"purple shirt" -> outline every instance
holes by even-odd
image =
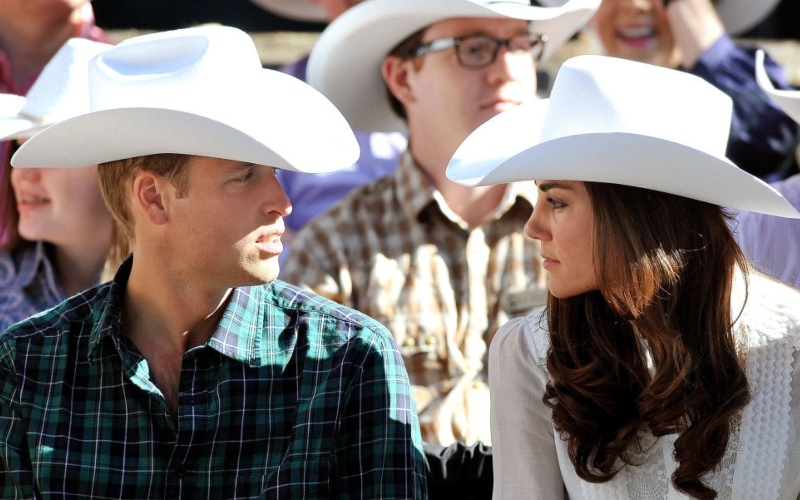
[[[0,250],[0,332],[4,331],[9,326],[34,314],[51,308],[66,298],[57,278],[52,264],[48,258],[45,244],[40,241],[25,245],[16,252],[12,253],[7,250]]]
[[[795,147],[800,139],[800,126],[781,110],[758,85],[755,76],[755,48],[736,46],[729,36],[724,35],[702,54],[695,66],[689,72],[704,79],[731,97],[734,104],[730,137],[726,156],[743,169],[768,181],[776,181],[787,177],[798,171],[794,158]],[[765,59],[765,69],[777,89],[790,89],[784,69],[768,56]]]
[[[742,212],[739,216],[739,224],[736,232],[742,249],[752,258],[757,269],[786,283],[800,288],[800,220],[767,215],[753,212]],[[789,178],[772,184],[790,203],[800,210],[800,172]]]
[[[302,173],[280,169],[277,175],[293,206],[292,213],[284,219],[287,227],[296,232],[317,215],[326,211],[357,187],[392,173],[396,168],[400,157],[407,147],[406,135],[399,133],[371,133],[354,131],[362,154],[357,162],[344,170],[322,174],[314,174]],[[305,81],[307,61],[306,57],[296,62],[281,68],[281,71]],[[285,244],[280,259],[282,263],[288,254],[290,248]]]

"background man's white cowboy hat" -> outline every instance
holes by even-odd
[[[568,40],[590,20],[601,0],[574,0],[566,1],[551,0],[541,5],[564,4],[551,7],[532,6],[527,0],[368,0],[351,8],[331,23],[323,32],[315,44],[310,55],[307,72],[307,81],[333,101],[355,129],[370,131],[405,131],[405,123],[391,110],[381,71],[382,62],[393,48],[412,34],[432,24],[449,18],[470,17],[509,18],[533,21],[531,31],[548,36],[544,57]]]
[[[327,18],[326,13],[320,3],[312,3],[305,0],[250,0],[255,4],[275,14],[291,19],[303,21],[323,23],[327,22]]]
[[[728,96],[700,78],[684,72],[633,61],[594,55],[573,57],[564,62],[555,79],[550,98],[521,105],[495,116],[479,127],[461,144],[448,165],[446,175],[453,181],[469,186],[497,184],[515,181],[547,179],[603,182],[651,189],[737,209],[800,219],[800,214],[772,187],[741,169],[725,157],[733,103]]]
[[[106,50],[110,49],[112,45],[79,38],[71,38],[63,45],[46,65],[24,98],[10,95],[3,95],[0,101],[0,141],[29,137],[40,130],[54,123],[89,112],[90,108],[88,84],[88,64],[93,57]]]
[[[222,158],[305,172],[329,172],[350,166],[359,157],[359,147],[352,131],[341,113],[319,92],[294,77],[262,68],[258,52],[250,36],[234,27],[204,26],[139,36],[129,39],[95,57],[89,63],[89,84],[91,112],[53,125],[35,135],[20,147],[10,163],[16,167],[82,166],[150,154],[173,153]]]
[[[756,51],[756,79],[759,85],[776,104],[782,110],[796,122],[800,123],[800,91],[776,89],[772,83],[768,75],[764,66],[765,54],[763,50]]]
[[[781,0],[716,0],[714,4],[718,14],[724,25],[728,33],[733,35],[745,32],[755,27],[767,18],[778,5]]]

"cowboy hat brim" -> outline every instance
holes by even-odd
[[[0,110],[2,110],[2,115],[0,115],[0,141],[5,141],[25,137],[25,132],[36,127],[38,131],[39,125],[31,120],[26,119],[20,116],[20,113],[24,107],[26,101],[25,97],[12,94],[0,94]]]
[[[764,66],[765,58],[765,54],[763,50],[756,51],[756,81],[761,88],[778,106],[783,111],[796,122],[800,123],[800,91],[776,89],[772,83],[768,75]]]
[[[309,173],[324,173],[346,168],[359,158],[359,146],[347,122],[329,101],[312,88],[287,75],[263,69],[249,84],[252,90],[241,92],[242,100],[233,94],[221,105],[210,108],[202,115],[182,110],[139,106],[95,111],[49,126],[24,143],[10,161],[14,167],[78,167],[150,154],[169,153],[204,156],[240,161]],[[247,96],[261,96],[258,100],[243,100]]]
[[[728,33],[734,35],[743,33],[755,27],[767,18],[777,6],[781,0],[718,0],[715,4],[716,10]]]
[[[532,21],[532,31],[547,35],[549,39],[545,47],[545,58],[564,43],[586,23],[599,5],[599,0],[572,0],[559,7],[538,7],[512,2],[480,3],[460,0],[369,0],[353,7],[339,17],[324,30],[311,52],[308,64],[307,81],[324,94],[339,108],[355,129],[380,132],[406,131],[405,122],[391,110],[381,69],[382,62],[392,49],[409,36],[427,26],[446,19],[464,17],[508,18]]]
[[[305,0],[251,0],[253,3],[266,10],[289,19],[304,21],[323,23],[327,22],[327,16],[325,11],[320,4],[315,4],[309,3]]]
[[[479,127],[460,146],[447,167],[446,175],[450,179],[466,186],[481,186],[528,180],[566,180],[600,182],[644,188],[694,199],[726,207],[800,219],[800,213],[772,187],[741,169],[725,158],[720,158],[694,148],[656,137],[620,132],[576,134],[539,142],[539,131],[542,127],[544,102],[530,106],[525,104],[494,117]],[[521,132],[505,146],[489,148],[496,153],[475,154],[488,144],[503,144],[510,130],[531,132],[527,140]]]

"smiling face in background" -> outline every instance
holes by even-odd
[[[679,67],[681,58],[661,0],[603,0],[589,24],[595,31],[607,55],[673,68]]]
[[[167,237],[172,255],[182,255],[179,272],[192,281],[201,282],[210,287],[231,287],[264,283],[275,279],[279,271],[278,256],[283,249],[280,239],[284,231],[283,217],[291,213],[291,205],[272,168],[241,162],[204,157],[193,157],[185,167],[189,169],[188,178],[188,190],[186,196],[176,197],[172,191],[169,215],[171,228]]]
[[[78,168],[15,168],[11,170],[11,181],[17,202],[19,217],[19,233],[23,238],[33,241],[41,240],[57,245],[85,245],[88,239],[94,240],[106,234],[110,239],[113,221],[103,201],[99,186],[96,166]]]
[[[583,182],[542,180],[537,182],[539,194],[534,210],[524,229],[527,236],[541,241],[541,253],[544,260],[543,267],[548,273],[548,284],[551,294],[558,298],[566,298],[597,289],[597,282],[593,258],[594,216],[592,203],[588,192]]]

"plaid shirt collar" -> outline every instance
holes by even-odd
[[[435,188],[427,175],[418,165],[411,154],[410,150],[406,150],[399,162],[398,167],[392,175],[396,186],[399,200],[408,217],[413,220],[420,220],[420,215],[427,210],[437,210],[454,223],[466,229],[467,225],[447,204],[441,192]],[[527,181],[508,184],[505,195],[493,217],[496,221],[510,210],[519,199],[533,207],[538,197],[534,181]]]
[[[278,325],[265,316],[268,312],[260,299],[274,283],[261,286],[234,288],[222,317],[215,331],[205,345],[228,357],[253,367],[261,367],[283,358],[285,363],[288,359],[283,350],[277,351],[279,343],[259,344],[258,339],[262,338],[258,330],[264,328],[275,328],[283,331],[284,325]],[[89,347],[89,361],[96,361],[102,353],[99,347],[104,338],[110,338],[114,343],[118,352],[125,352],[124,331],[122,316],[125,291],[132,267],[133,257],[129,256],[120,267],[110,285],[109,296],[106,306],[100,311],[92,329]],[[273,314],[271,318],[280,316]]]

